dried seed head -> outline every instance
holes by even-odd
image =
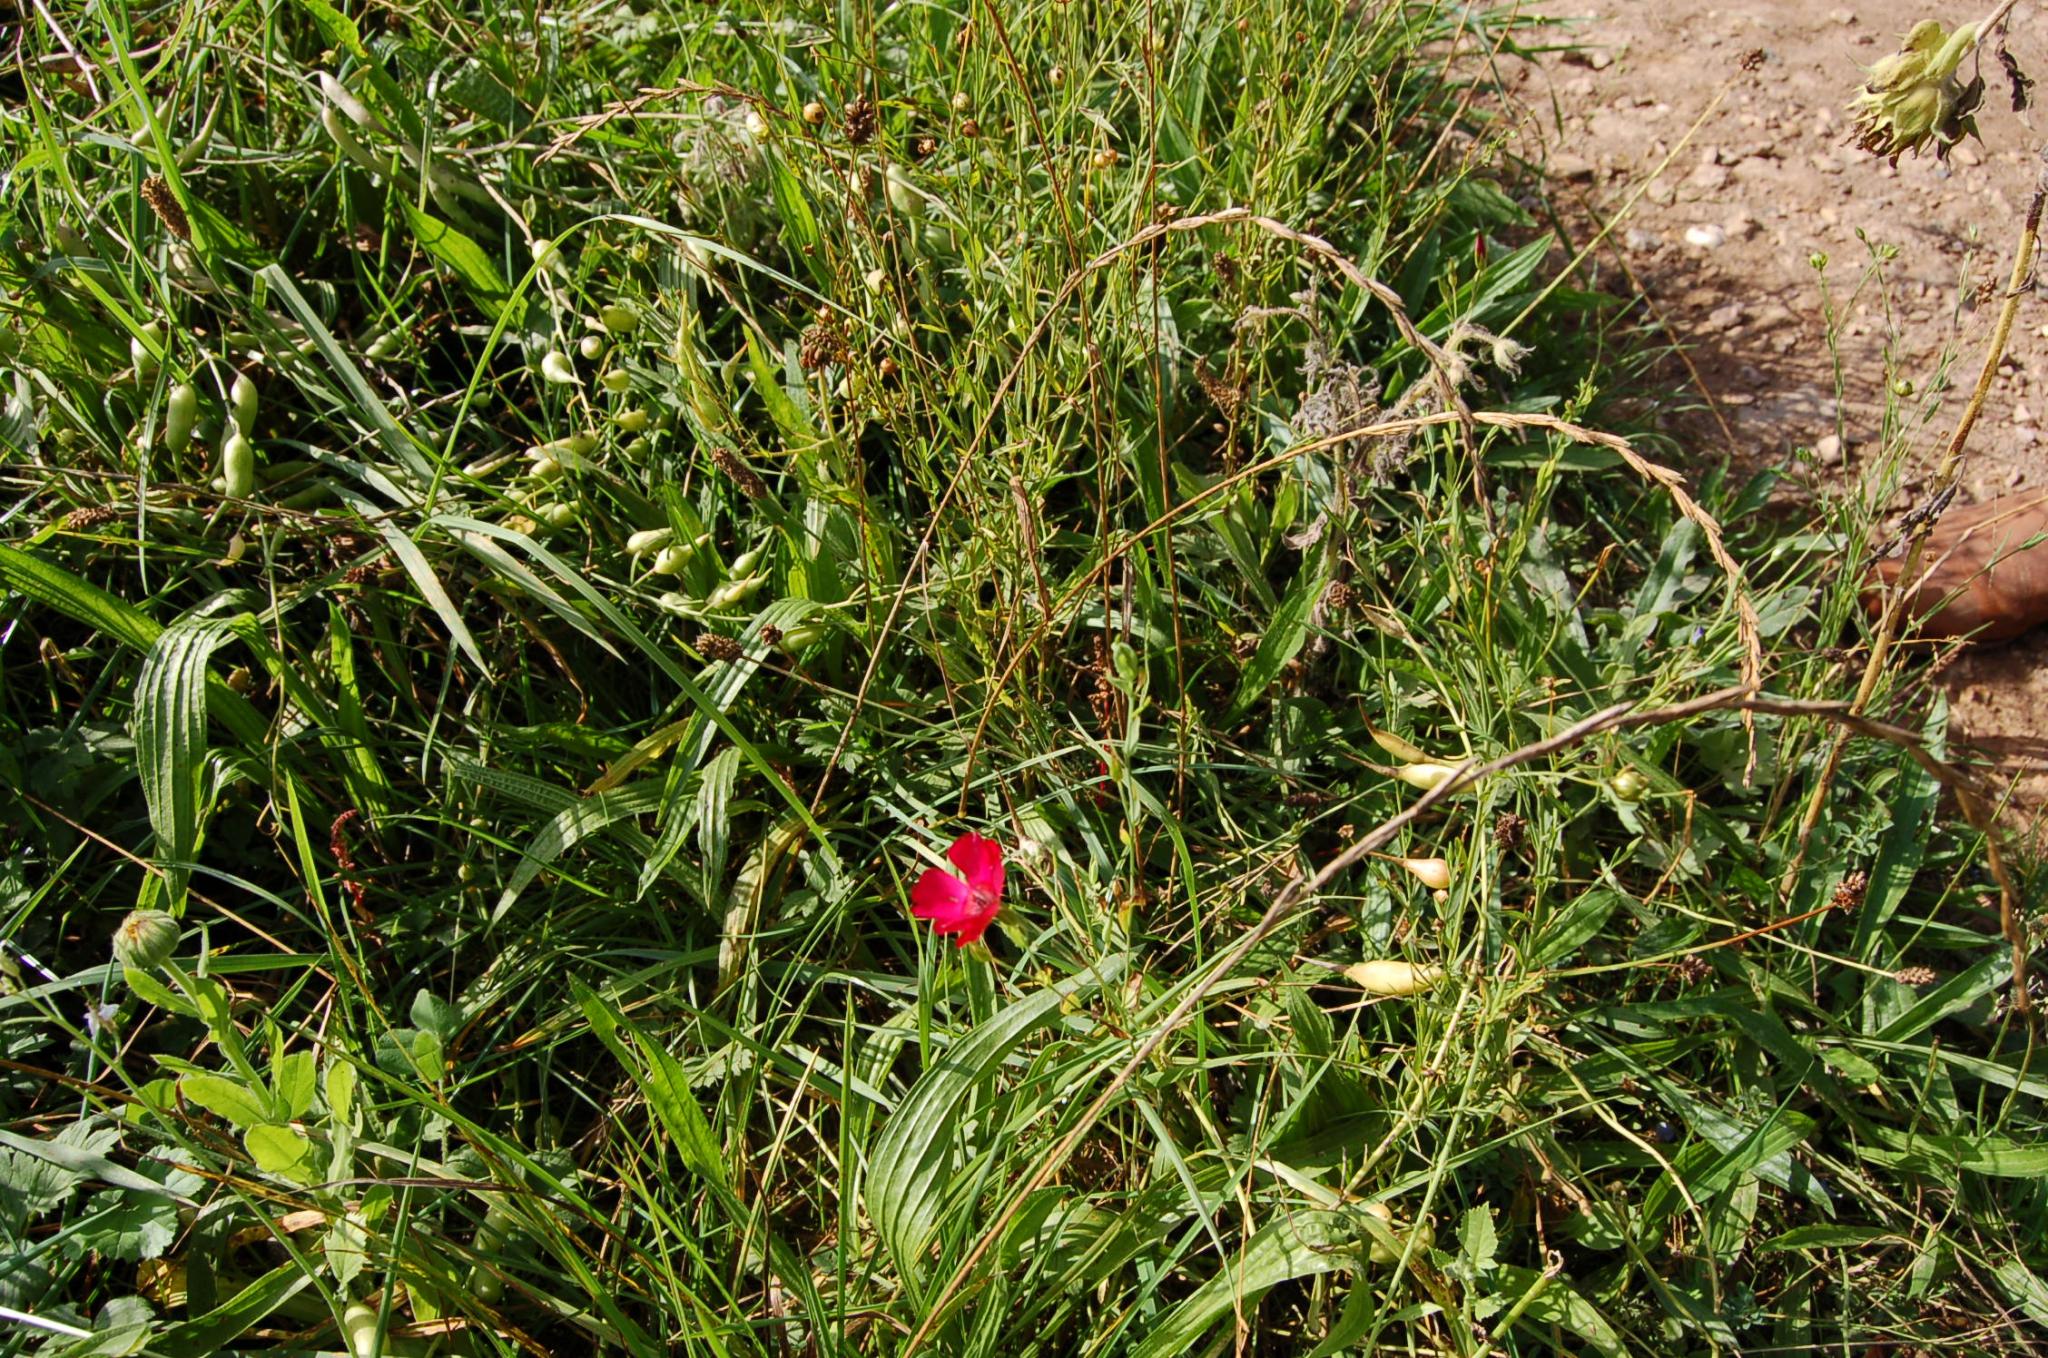
[[[834,362],[844,363],[849,355],[847,342],[835,318],[828,314],[822,314],[801,333],[799,351],[799,363],[804,371],[815,372]]]
[[[1933,969],[1923,966],[1913,966],[1898,970],[1893,975],[1893,979],[1901,984],[1911,986],[1921,986],[1933,983],[1938,979],[1938,975]]]
[[[855,146],[865,145],[873,140],[878,129],[879,121],[878,111],[873,101],[864,95],[855,98],[846,108],[843,118],[843,129],[848,142]]]
[[[910,145],[910,153],[913,159],[921,161],[928,158],[938,150],[938,141],[934,136],[924,135],[913,139]]]
[[[1348,610],[1354,602],[1354,589],[1348,582],[1339,580],[1331,583],[1326,590],[1323,602],[1331,612],[1340,612]]]
[[[747,498],[757,500],[764,498],[769,494],[769,490],[762,478],[728,448],[716,447],[711,452],[711,460],[718,470],[728,477]]]
[[[1118,152],[1112,148],[1105,147],[1095,151],[1091,158],[1091,163],[1096,170],[1107,170],[1115,167],[1120,158]]]
[[[191,231],[187,215],[165,179],[152,175],[145,179],[141,187],[142,198],[168,230],[182,240],[190,241]]]
[[[952,96],[951,107],[956,114],[965,114],[969,112],[972,106],[971,97],[964,91],[958,91]]]
[[[1830,902],[1832,909],[1844,911],[1854,911],[1862,906],[1868,885],[1868,873],[1862,870],[1856,870],[1844,877],[1835,887]]]
[[[1493,833],[1496,844],[1502,851],[1511,850],[1521,843],[1526,833],[1527,823],[1523,817],[1511,812],[1502,812],[1495,822]]]
[[[959,126],[960,135],[967,138],[978,138],[981,134],[981,126],[977,120],[971,117],[962,120]]]
[[[1712,966],[1703,955],[1691,954],[1678,961],[1673,968],[1674,973],[1681,982],[1688,985],[1698,984],[1712,975]]]
[[[109,505],[93,505],[76,509],[67,514],[66,527],[75,530],[89,529],[117,518],[120,512]]]
[[[759,632],[760,639],[766,646],[775,647],[780,645],[784,637],[783,629],[772,624],[763,624]]]
[[[695,648],[708,659],[715,661],[732,662],[740,660],[745,652],[738,642],[721,634],[703,631],[695,639]]]

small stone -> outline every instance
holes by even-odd
[[[1706,224],[1688,227],[1683,235],[1688,244],[1704,249],[1715,249],[1725,244],[1727,237],[1725,229],[1718,224]]]
[[[1596,49],[1587,54],[1587,63],[1592,69],[1597,71],[1606,69],[1612,65],[1614,58],[1612,53],[1605,49]]]
[[[1842,172],[1843,166],[1841,162],[1833,156],[1822,153],[1817,153],[1809,156],[1809,162],[1813,169],[1822,174],[1838,174]]]
[[[1719,164],[1703,163],[1696,168],[1688,178],[1688,185],[1704,192],[1717,192],[1726,187],[1731,174],[1728,168]]]
[[[2016,425],[2031,425],[2035,423],[2034,415],[2025,404],[2017,404],[2012,409],[2011,420]]]
[[[1845,445],[1839,435],[1831,433],[1820,438],[1814,445],[1815,460],[1822,466],[1833,467],[1841,465],[1844,460]]]
[[[1759,225],[1755,217],[1746,211],[1738,210],[1727,218],[1724,227],[1727,237],[1738,240],[1747,240],[1757,233]]]
[[[1550,158],[1549,166],[1553,174],[1569,182],[1585,182],[1594,179],[1597,167],[1591,159],[1567,152],[1554,155]]]
[[[1857,22],[1857,16],[1853,10],[1842,8],[1830,9],[1828,17],[1831,22],[1841,26],[1851,26]]]
[[[1967,142],[1957,144],[1952,150],[1950,158],[1957,164],[1968,167],[1976,167],[1983,163],[1979,152]]]
[[[1714,309],[1709,313],[1701,327],[1703,333],[1716,334],[1734,329],[1741,324],[1745,316],[1745,307],[1739,302],[1731,302]]]
[[[1623,241],[1624,247],[1632,253],[1647,253],[1658,249],[1662,243],[1661,238],[1653,232],[1640,227],[1632,226],[1625,231]]]

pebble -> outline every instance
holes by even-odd
[[[1759,225],[1755,217],[1745,210],[1738,210],[1727,217],[1724,227],[1727,237],[1739,240],[1747,240],[1757,233]]]
[[[1689,226],[1684,233],[1686,243],[1702,249],[1715,249],[1725,244],[1727,237],[1726,229],[1718,224],[1711,224]]]
[[[2017,425],[2031,425],[2035,423],[2034,415],[2025,404],[2014,404],[2011,415],[2011,421]]]
[[[1972,146],[1965,142],[1955,146],[1951,152],[1951,158],[1955,163],[1968,167],[1976,167],[1982,163],[1980,153]]]
[[[1688,182],[1690,186],[1706,192],[1716,192],[1726,187],[1730,178],[1730,170],[1725,166],[1712,162],[1700,164],[1689,177]]]
[[[1702,333],[1713,334],[1734,329],[1741,324],[1745,316],[1745,307],[1739,302],[1731,302],[1715,308],[1709,313],[1701,327]]]
[[[1645,253],[1653,251],[1660,247],[1662,243],[1661,238],[1655,233],[1641,227],[1632,226],[1626,229],[1623,240],[1624,248],[1633,253]]]
[[[1594,162],[1585,157],[1569,153],[1558,153],[1550,158],[1549,165],[1553,173],[1566,181],[1575,182],[1591,181],[1595,176],[1596,168]]]
[[[1814,446],[1815,459],[1823,466],[1832,467],[1841,465],[1844,460],[1844,443],[1839,435],[1830,433],[1817,440]]]

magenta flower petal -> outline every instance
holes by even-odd
[[[913,917],[932,921],[940,934],[955,932],[973,912],[971,891],[965,882],[941,869],[931,868],[923,873],[914,886],[911,895]]]
[[[1005,877],[1000,846],[995,841],[970,831],[955,840],[948,850],[948,858],[959,870],[967,885],[978,894],[982,893],[999,900],[1003,892]]]

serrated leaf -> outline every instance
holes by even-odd
[[[258,1168],[265,1172],[283,1177],[302,1184],[313,1182],[314,1146],[309,1139],[294,1129],[279,1125],[257,1125],[249,1128],[244,1135],[244,1142]]]
[[[152,644],[134,688],[133,728],[138,768],[168,892],[167,909],[179,913],[198,839],[206,746],[207,682],[210,657],[232,634],[223,620],[187,616],[170,625]]]
[[[1497,1261],[1498,1247],[1498,1234],[1494,1223],[1492,1208],[1486,1204],[1476,1204],[1467,1210],[1462,1220],[1459,1235],[1461,1261],[1469,1271],[1467,1277],[1475,1279],[1492,1268]]]
[[[208,1073],[183,1075],[178,1082],[180,1093],[187,1102],[194,1103],[242,1129],[277,1121],[276,1112],[265,1095],[251,1090],[233,1079]]]
[[[92,1251],[113,1259],[133,1262],[160,1257],[178,1235],[179,1206],[167,1198],[111,1190],[94,1196],[88,1204],[85,1216],[63,1237],[66,1248],[76,1251]]]

